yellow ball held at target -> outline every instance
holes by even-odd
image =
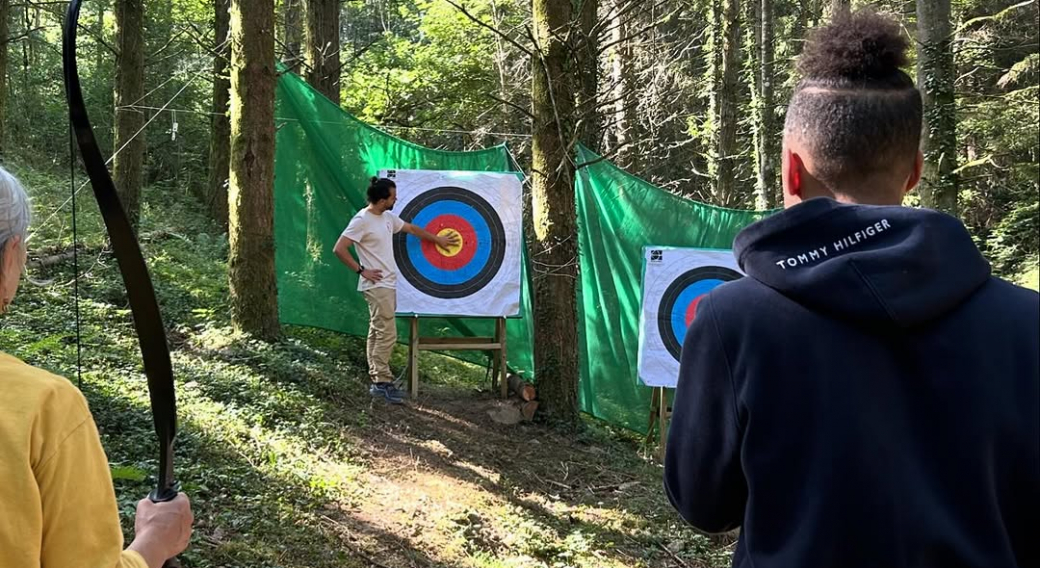
[[[449,257],[455,256],[462,250],[463,244],[462,237],[460,233],[454,229],[450,228],[442,228],[437,234],[438,237],[454,235],[457,239],[456,243],[447,247],[448,248],[437,246],[437,250],[443,255]]]

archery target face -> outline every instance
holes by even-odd
[[[458,239],[457,244],[444,248],[403,232],[394,236],[393,247],[398,270],[398,314],[502,317],[518,315],[520,302],[521,182],[517,175],[498,173],[408,170],[389,170],[380,174],[397,182],[397,198],[394,211],[406,222],[411,223],[435,235],[455,235]]]
[[[730,250],[668,248],[664,247],[646,247],[644,251],[643,293],[640,323],[638,370],[640,380],[650,387],[675,387],[678,379],[679,359],[686,332],[696,317],[699,304],[705,295],[718,285],[743,277]]]

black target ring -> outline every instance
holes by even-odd
[[[718,266],[704,266],[687,271],[674,280],[665,291],[659,304],[657,316],[659,334],[668,352],[678,361],[680,357],[685,330],[682,337],[678,334],[676,318],[685,313],[689,308],[690,297],[695,302],[712,288],[724,282],[732,281],[743,277],[740,273],[732,269]],[[684,305],[677,305],[681,297],[685,298]]]
[[[499,272],[504,261],[506,244],[504,227],[498,214],[486,200],[474,192],[459,187],[445,186],[426,191],[408,203],[399,216],[404,222],[414,223],[417,217],[430,215],[428,208],[438,209],[441,204],[454,202],[473,214],[467,219],[471,224],[482,225],[480,232],[491,236],[486,242],[472,243],[478,247],[490,247],[489,253],[476,255],[481,259],[486,258],[476,270],[474,275],[461,282],[444,282],[427,276],[417,265],[426,265],[423,260],[412,256],[418,254],[415,246],[409,247],[409,240],[417,237],[399,233],[395,235],[393,241],[394,252],[401,275],[419,292],[436,298],[455,299],[469,296],[484,288]]]

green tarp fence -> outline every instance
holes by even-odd
[[[579,147],[577,153],[576,201],[578,224],[580,280],[579,303],[583,311],[579,319],[579,339],[582,349],[579,399],[583,410],[595,416],[640,432],[646,432],[651,391],[637,379],[637,360],[643,247],[649,245],[729,249],[738,231],[768,213],[716,207],[682,198],[629,174],[586,148]]]
[[[282,73],[276,92],[275,238],[280,318],[283,323],[316,327],[362,336],[367,333],[368,313],[363,297],[356,292],[357,276],[343,266],[331,249],[351,216],[364,205],[368,179],[382,169],[414,169],[519,172],[505,145],[472,152],[454,152],[429,149],[391,136],[355,119],[292,73]],[[650,390],[639,383],[636,374],[642,247],[649,244],[688,247],[729,248],[738,230],[764,215],[756,212],[723,209],[683,199],[626,173],[582,146],[575,152],[579,167],[575,185],[580,247],[579,346],[581,365],[580,401],[583,410],[600,419],[638,431],[645,431]],[[507,321],[509,366],[533,378],[533,329],[527,260],[524,256],[521,316]],[[420,318],[421,335],[492,336],[493,320],[466,318]],[[471,351],[452,354],[471,362],[486,363],[486,357]],[[400,341],[405,341],[408,323],[403,319],[398,321]]]

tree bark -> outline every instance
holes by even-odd
[[[533,112],[532,167],[533,176],[532,203],[535,237],[532,253],[535,295],[535,370],[538,386],[547,418],[568,427],[576,427],[579,423],[577,402],[578,382],[576,281],[577,277],[576,216],[573,186],[574,166],[567,143],[573,133],[574,91],[574,71],[571,67],[572,46],[566,41],[576,26],[577,13],[572,1],[550,0],[533,0],[533,20],[536,49],[532,62],[532,104]]]
[[[7,109],[7,83],[8,45],[10,34],[10,0],[0,0],[0,159],[4,156],[6,149],[5,141],[6,139],[6,129],[5,129]]]
[[[757,205],[759,209],[775,208],[780,204],[777,194],[778,185],[777,166],[779,157],[778,136],[776,129],[774,91],[775,65],[773,0],[757,0],[755,9],[757,28],[755,32],[758,62],[756,78],[758,124],[756,130],[756,160],[757,166],[756,189]]]
[[[637,103],[635,92],[634,47],[632,38],[628,38],[629,27],[626,22],[633,18],[635,14],[620,14],[625,3],[615,0],[610,28],[610,63],[613,106],[611,132],[613,161],[620,167],[629,171],[637,171],[639,168]]]
[[[301,16],[303,9],[301,0],[285,0],[284,9],[284,31],[286,50],[286,62],[288,67],[291,72],[298,74],[302,63],[301,48],[303,32],[301,25]]]
[[[306,0],[306,26],[305,43],[307,71],[307,82],[336,104],[340,103],[340,52],[339,29],[339,0]]]
[[[721,18],[721,69],[716,106],[718,134],[716,152],[715,200],[719,205],[731,206],[736,204],[737,198],[735,187],[737,152],[737,134],[740,56],[740,15],[739,0],[723,0]]]
[[[232,0],[230,14],[231,52],[231,161],[229,191],[229,279],[233,326],[265,340],[274,340],[279,334],[275,264],[273,208],[274,146],[274,91],[276,76],[274,66],[274,0]]]
[[[117,56],[116,84],[114,93],[115,123],[113,177],[119,198],[132,226],[136,229],[139,223],[141,190],[145,149],[145,137],[139,134],[145,123],[143,111],[129,106],[141,103],[144,92],[144,44],[143,37],[144,15],[144,0],[117,0],[115,18],[116,28]]]
[[[498,91],[497,95],[500,101],[509,101],[511,97],[513,79],[507,70],[507,66],[510,56],[503,38],[496,33],[494,37],[496,43],[495,56],[495,68],[498,75]],[[513,132],[520,128],[522,123],[517,117],[518,113],[507,104],[503,102],[499,106],[499,116],[497,120],[498,127],[504,132]],[[491,13],[493,26],[497,29],[502,29],[504,18],[503,10],[497,5],[496,0],[489,0],[489,6]],[[525,216],[529,216],[529,211],[525,211]],[[526,230],[524,234],[530,234]]]
[[[597,23],[598,7],[598,0],[577,0],[579,9],[580,32],[576,47],[576,52],[579,81],[576,100],[578,135],[578,140],[587,147],[597,152],[601,152],[602,126],[601,116],[597,103],[597,95],[599,80],[599,48],[598,33],[594,29]]]
[[[954,172],[957,167],[956,117],[954,83],[955,77],[954,58],[952,49],[951,0],[917,0],[918,36],[918,82],[923,98],[924,123],[922,146],[925,156],[924,169],[920,189],[922,205],[956,215],[958,211],[958,179]]]
[[[94,52],[94,74],[100,74],[109,55],[108,55],[102,42],[99,38],[104,38],[105,27],[104,24],[104,18],[107,7],[107,2],[99,1],[94,3],[97,11],[96,18],[94,22],[94,31],[96,48]]]
[[[217,52],[213,60],[213,84],[211,126],[211,136],[209,158],[208,208],[212,217],[226,231],[228,227],[228,182],[230,162],[230,137],[231,131],[228,110],[230,95],[230,79],[228,75],[228,58],[231,50],[228,38],[230,23],[229,0],[214,0],[215,18],[215,47]]]

